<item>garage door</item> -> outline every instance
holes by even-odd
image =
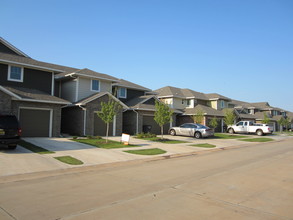
[[[161,134],[161,129],[159,125],[155,122],[154,117],[155,116],[148,116],[144,115],[143,118],[143,132],[149,132],[155,134]],[[169,123],[168,123],[164,125],[164,133],[167,134],[168,132],[169,127]]]
[[[106,132],[107,128],[106,124],[100,117],[99,118],[97,114],[94,114],[94,135],[97,136],[106,136]],[[113,123],[110,123],[109,126],[109,136],[113,136]]]
[[[20,109],[20,122],[22,130],[22,136],[25,137],[49,137],[50,135],[50,110],[46,110],[26,109]]]

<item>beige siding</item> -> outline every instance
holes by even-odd
[[[184,104],[182,104],[182,99],[178,98],[173,98],[173,108],[180,109],[182,109],[186,107],[186,105]]]
[[[78,80],[79,84],[78,85],[78,100],[80,100],[84,98],[88,97],[98,92],[96,91],[92,91],[91,88],[91,79],[87,78],[80,78],[79,76]],[[100,92],[111,92],[112,87],[111,86],[111,82],[99,80],[100,82]]]
[[[91,91],[91,79],[85,78],[80,78],[79,76],[78,81],[78,100],[80,100],[96,93],[98,92],[95,91]]]
[[[105,81],[101,81],[100,79],[100,91],[103,92],[110,92],[111,94],[112,90],[112,86],[111,82]]]
[[[218,109],[217,102],[218,101],[211,101],[211,107],[214,109]]]
[[[75,102],[76,100],[76,84],[77,86],[76,80],[70,80],[72,81],[62,82],[61,93],[61,98],[68,100],[71,102]]]

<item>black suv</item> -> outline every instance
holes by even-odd
[[[17,120],[16,116],[12,115],[1,115],[0,113],[0,145],[3,145],[8,146],[9,149],[14,149],[16,148],[19,141],[20,141],[21,131],[18,120]]]

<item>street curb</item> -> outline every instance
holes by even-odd
[[[182,153],[169,155],[165,155],[157,156],[150,158],[136,159],[127,161],[123,161],[107,163],[101,164],[78,167],[73,167],[62,169],[46,171],[35,172],[31,173],[20,174],[10,175],[0,177],[0,184],[6,184],[4,183],[14,182],[25,181],[43,178],[49,178],[55,176],[66,175],[83,172],[91,172],[110,168],[141,164],[148,162],[153,162],[168,159],[173,159],[185,157],[198,156],[207,154],[215,152],[220,152],[224,150],[230,150],[242,148],[247,147],[252,147],[258,145],[263,144],[263,142],[259,142],[261,143],[245,144],[235,146],[223,147],[218,148],[208,149],[186,153]],[[289,139],[285,139],[281,140],[276,140],[266,143],[271,143],[282,142]]]

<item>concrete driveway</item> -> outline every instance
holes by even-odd
[[[102,149],[72,141],[67,138],[24,138],[24,140],[51,151],[56,152],[53,154],[38,154],[27,150],[19,146],[13,151],[0,148],[0,159],[1,163],[0,170],[0,176],[2,176],[37,172],[73,168],[71,167],[98,165],[103,164],[135,160],[140,159],[151,159],[161,157],[189,155],[190,154],[196,154],[201,152],[219,150],[225,148],[248,146],[256,144],[232,139],[225,140],[223,139],[196,139],[189,137],[175,136],[166,135],[165,138],[187,141],[189,143],[173,144],[166,144],[142,140],[131,137],[130,140],[130,144],[137,145],[139,146],[137,147],[114,149]],[[146,149],[148,148],[159,148],[168,152],[164,154],[155,156],[147,156],[130,154],[122,151],[133,149]],[[76,166],[62,163],[54,158],[60,156],[71,156],[82,161],[85,164]],[[211,149],[194,147],[189,145],[197,143],[208,143],[216,145],[218,147]],[[269,136],[277,140],[283,139],[289,137],[273,136]],[[120,141],[120,137],[110,137],[111,140]]]

